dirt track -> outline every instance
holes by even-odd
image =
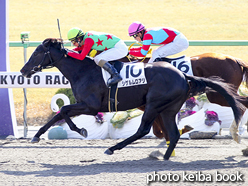
[[[238,185],[247,185],[248,179],[248,157],[242,155],[242,149],[247,147],[243,144],[236,144],[232,139],[188,140],[179,140],[176,150],[176,156],[167,161],[148,157],[151,152],[159,150],[164,153],[166,149],[164,140],[156,139],[142,139],[110,156],[103,154],[106,149],[120,140],[114,140],[110,139],[102,140],[81,140],[77,139],[61,140],[42,140],[37,144],[32,144],[26,139],[20,139],[18,140],[0,140],[0,185],[8,186],[9,185],[36,185],[47,185],[51,186],[72,185],[91,185],[98,186],[113,185],[146,185],[148,178],[152,180],[154,175],[165,181],[167,175],[167,184],[169,177],[174,180],[179,178],[179,182],[169,182],[173,185],[193,185],[191,174],[194,178],[194,185],[202,185],[204,183],[197,180],[202,173],[201,180],[205,175],[205,179],[212,180],[211,182],[204,182],[205,185],[215,185],[220,184],[216,179],[216,173],[223,175],[226,174],[224,178],[228,180],[228,175],[233,180],[238,178],[239,182],[221,182],[221,186],[233,184]],[[149,185],[164,185],[165,182],[157,181]],[[246,181],[241,183],[239,178]],[[242,143],[247,142],[245,138]]]

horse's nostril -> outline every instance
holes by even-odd
[[[32,69],[36,72],[39,71],[39,68],[37,66]]]
[[[20,71],[22,75],[26,73],[27,71],[23,69],[20,70]]]

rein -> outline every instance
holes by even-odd
[[[41,61],[38,65],[33,67],[32,72],[40,72],[44,69],[54,68],[53,67],[55,66],[55,62],[56,63],[62,59],[64,55],[62,54],[60,58],[58,60],[54,61],[52,60],[50,52],[50,48],[46,49],[48,48],[44,47],[44,45],[42,45],[45,51],[44,55]],[[47,55],[48,55],[50,63],[50,64],[42,66],[45,59]]]
[[[152,48],[150,48],[146,55],[144,57],[140,62],[142,62],[146,59],[147,55],[147,54],[151,54],[152,52]],[[128,51],[130,51],[131,47],[135,44],[137,44],[141,46],[142,48],[143,45],[139,43],[135,42],[136,43],[133,43],[129,46]],[[132,62],[129,56],[128,55],[126,56],[130,63],[131,62]]]

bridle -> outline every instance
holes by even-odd
[[[50,47],[45,47],[42,43],[42,46],[45,52],[44,51],[44,55],[40,63],[36,66],[35,65],[31,71],[32,72],[37,73],[35,72],[40,72],[44,69],[46,69],[53,68],[55,66],[55,62],[56,63],[62,59],[64,55],[63,53],[60,58],[58,60],[54,61],[52,60],[50,52]],[[46,65],[43,65],[44,62],[47,55],[48,55],[50,63]]]

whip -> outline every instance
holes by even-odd
[[[60,36],[61,41],[62,49],[64,49],[64,46],[61,34],[60,28],[59,19],[57,19],[58,28]],[[66,57],[66,56],[65,55],[65,57]]]

